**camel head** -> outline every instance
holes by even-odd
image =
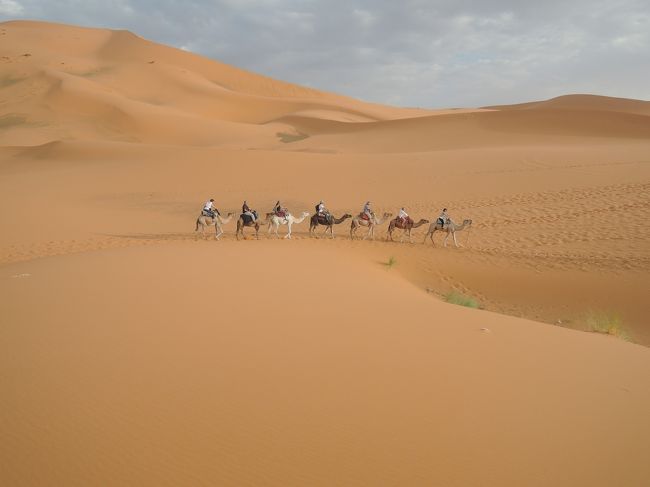
[[[429,223],[429,220],[425,219],[420,219],[418,223],[418,225],[420,225],[424,224]]]
[[[463,221],[463,225],[467,226],[471,226],[472,222],[472,220],[470,219],[466,219]]]
[[[346,213],[341,217],[344,219],[350,218],[353,216],[350,214]]]
[[[381,218],[386,219],[390,218],[394,215],[392,213],[388,212],[384,212],[383,217]]]
[[[309,216],[310,214],[309,212],[303,211],[301,215],[301,218],[305,218]]]

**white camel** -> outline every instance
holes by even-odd
[[[226,224],[231,221],[235,213],[228,213],[225,218],[218,215],[213,218],[202,214],[197,218],[195,232],[199,232],[199,227],[201,227],[201,232],[204,237],[206,227],[215,225],[215,238],[218,240],[223,234],[222,225]]]
[[[465,219],[461,225],[456,224],[449,218],[447,224],[444,228],[438,219],[431,223],[427,232],[424,238],[424,244],[428,236],[435,247],[433,239],[433,233],[437,231],[447,232],[443,242],[443,246],[446,247],[447,241],[451,233],[456,249],[460,246],[457,241],[456,236],[456,232],[461,231],[466,228],[470,227],[472,223],[472,219]]]
[[[273,228],[275,236],[279,238],[278,231],[280,225],[288,225],[288,232],[283,238],[291,239],[291,232],[293,224],[298,224],[305,220],[309,216],[309,212],[303,212],[299,218],[297,218],[292,215],[287,213],[285,217],[280,217],[275,214],[266,215],[269,219],[268,224],[268,232],[269,234]]]
[[[364,226],[368,227],[368,231],[363,238],[363,240],[369,237],[374,241],[374,234],[375,226],[380,225],[389,219],[392,215],[392,213],[384,213],[380,219],[373,213],[370,220],[363,219],[361,214],[356,216],[352,218],[351,225],[350,234],[350,238],[353,239],[359,227]]]

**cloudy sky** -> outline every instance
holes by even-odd
[[[431,107],[477,106],[542,99],[569,93],[590,93],[650,100],[650,0],[187,0],[0,0],[0,20],[31,19],[128,30],[154,41],[179,47],[272,77],[370,101],[406,106]]]

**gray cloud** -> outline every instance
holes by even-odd
[[[511,0],[391,0],[192,0],[181,2],[166,0],[0,0],[0,19],[23,18],[63,22],[91,26],[128,29],[151,40],[176,46],[269,76],[375,102],[424,107],[473,106],[524,101],[577,92],[650,99],[650,11],[645,0],[547,0],[544,4]]]

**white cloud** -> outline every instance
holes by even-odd
[[[10,17],[19,16],[23,14],[24,10],[22,6],[18,2],[14,0],[0,0],[0,15],[4,15]]]
[[[7,4],[21,7],[20,16],[99,27],[126,28],[146,38],[180,47],[269,76],[377,102],[389,102],[412,106],[476,106],[544,98],[568,93],[585,92],[647,99],[650,72],[650,17],[645,0],[546,0],[544,4],[514,0],[303,0],[65,0],[0,0],[0,19],[18,15],[7,13]]]

